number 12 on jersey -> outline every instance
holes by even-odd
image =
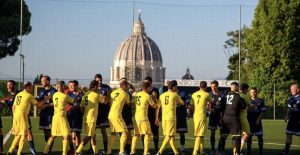
[[[234,95],[228,95],[226,96],[227,100],[226,104],[230,104],[231,106],[232,102],[232,101],[234,97]]]

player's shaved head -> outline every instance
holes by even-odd
[[[32,84],[31,82],[25,82],[23,86],[23,89],[27,91],[29,93],[31,93],[33,89]]]
[[[44,74],[41,78],[41,84],[43,87],[47,87],[50,86],[50,80],[51,80],[49,76],[45,75]]]
[[[63,81],[59,81],[56,83],[56,87],[59,92],[63,92],[65,87],[65,82]]]
[[[25,82],[23,86],[23,89],[27,89],[27,88],[32,86],[32,83],[30,82]]]
[[[297,83],[293,83],[290,88],[291,94],[295,96],[295,95],[299,95],[299,84]]]
[[[150,87],[150,83],[148,82],[143,82],[142,86],[142,90],[146,90]]]

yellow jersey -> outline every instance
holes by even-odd
[[[52,99],[53,99],[54,109],[54,115],[61,116],[66,116],[66,107],[67,103],[73,103],[74,101],[74,99],[67,95],[61,92],[56,92],[55,94],[54,92]]]
[[[24,90],[23,91],[17,94],[14,101],[15,110],[14,112],[14,116],[25,116],[27,117],[29,113],[31,106],[31,104],[35,105],[37,104],[37,100],[33,97],[33,95]]]
[[[127,93],[123,90],[119,88],[119,89],[113,91],[110,96],[111,105],[110,110],[108,117],[110,119],[117,119],[122,118],[122,112],[124,104],[130,104],[130,97],[128,93]]]
[[[240,97],[244,99],[245,100],[246,108],[245,109],[241,109],[240,112],[240,119],[248,120],[247,119],[247,112],[248,106],[249,106],[251,102],[250,98],[247,94],[241,93],[240,92]]]
[[[206,114],[208,103],[209,102],[213,102],[213,100],[210,95],[206,91],[202,90],[199,90],[192,94],[192,96],[190,104],[193,105],[194,105],[194,113],[193,118],[197,120],[202,120],[206,119]]]
[[[137,121],[141,121],[148,120],[148,109],[149,105],[153,106],[154,104],[154,102],[151,96],[147,93],[143,91],[136,93],[135,98],[135,108],[136,106],[135,115],[135,120]]]
[[[84,107],[84,122],[96,122],[98,114],[98,106],[99,104],[102,100],[101,96],[97,93],[93,91],[88,91],[82,98],[82,100],[80,106],[80,107]]]
[[[158,108],[162,107],[162,120],[175,120],[176,118],[176,105],[177,103],[183,105],[184,105],[184,103],[180,96],[175,92],[169,91],[168,91],[160,95],[158,102]]]

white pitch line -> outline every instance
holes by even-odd
[[[9,131],[6,135],[3,140],[3,146],[5,144],[10,137],[12,133],[12,130],[9,130]]]
[[[286,146],[284,145],[286,144],[274,143],[270,143],[264,142],[264,144],[269,145]],[[184,137],[187,139],[191,140],[195,140],[195,138],[191,137]],[[300,147],[300,145],[290,145],[293,147]],[[34,135],[41,136],[45,134],[43,134],[32,134]],[[259,142],[253,141],[253,143],[257,144]],[[176,139],[180,139],[180,137],[175,137]],[[205,140],[209,140],[209,138],[204,138]],[[97,134],[95,135],[99,136],[102,134]],[[164,138],[164,136],[159,136],[162,138]],[[226,141],[232,141],[230,140],[226,139],[228,140]],[[84,135],[86,134],[81,134]],[[152,135],[151,137],[153,137]]]

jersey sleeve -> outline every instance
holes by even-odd
[[[294,98],[290,97],[287,102],[286,104],[286,108],[289,108],[287,109],[291,108],[293,100],[293,99]]]
[[[266,110],[266,109],[265,105],[264,100],[261,99],[260,102],[261,102],[260,105],[260,110],[261,112],[265,112]]]
[[[244,98],[240,97],[239,100],[239,108],[241,109],[245,109],[246,107],[247,106],[248,106]]]
[[[148,94],[149,101],[148,99],[149,105],[153,106],[154,104],[154,102],[151,96],[149,95]]]
[[[30,103],[34,105],[38,104],[37,103],[37,100],[31,95],[30,96]]]
[[[131,98],[129,94],[126,94],[126,104],[130,104],[130,102]]]
[[[157,103],[157,107],[160,108],[162,103],[162,101],[160,100],[162,100],[160,96],[159,99]]]
[[[213,102],[213,97],[212,99],[211,95],[208,94],[207,97],[207,101],[209,102]]]
[[[82,98],[80,105],[80,107],[85,107],[85,105],[86,103],[84,102],[88,102],[88,96],[86,95],[85,94]]]
[[[190,105],[194,105],[195,101],[194,100],[194,94],[191,96]]]
[[[184,102],[178,94],[176,94],[176,100],[178,104],[183,105],[184,105]]]
[[[225,111],[226,107],[226,103],[227,97],[225,96],[224,95],[221,99],[220,105],[220,109],[223,113]]]

